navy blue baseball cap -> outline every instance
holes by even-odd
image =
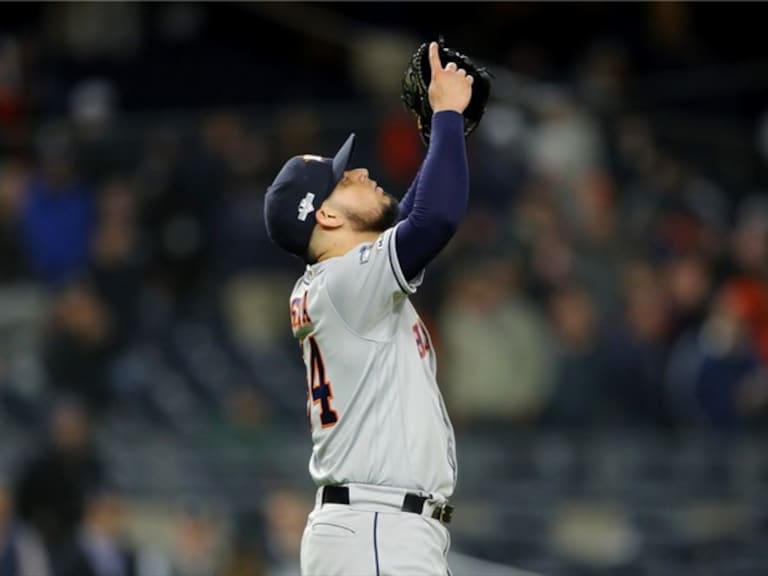
[[[333,158],[328,158],[309,154],[294,156],[285,163],[267,190],[265,198],[264,215],[267,232],[271,240],[277,245],[292,254],[306,260],[309,242],[316,222],[314,213],[332,192],[347,170],[354,149],[355,135],[352,132]]]

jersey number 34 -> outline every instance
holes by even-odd
[[[334,426],[338,420],[338,414],[331,406],[331,401],[333,394],[331,384],[326,378],[326,374],[325,365],[318,345],[314,337],[308,337],[310,360],[310,368],[308,382],[308,392],[313,403],[320,403],[320,418],[322,428],[328,428]],[[310,426],[312,425],[311,418],[311,413],[308,405],[308,415],[310,418]]]

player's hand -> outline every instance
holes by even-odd
[[[471,101],[473,77],[467,75],[465,70],[458,68],[455,62],[448,62],[444,68],[440,60],[437,42],[431,42],[429,46],[429,60],[431,72],[431,80],[428,91],[430,104],[434,112],[446,110],[451,110],[462,113]]]

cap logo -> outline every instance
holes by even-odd
[[[298,209],[298,214],[297,218],[301,221],[305,221],[308,215],[315,210],[313,203],[315,196],[313,193],[308,192],[303,199],[299,202]]]

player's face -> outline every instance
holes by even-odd
[[[367,169],[362,168],[345,171],[344,176],[328,199],[340,210],[342,211],[356,231],[365,232],[382,232],[395,224],[398,216],[398,200],[384,191],[375,180],[370,179]]]

